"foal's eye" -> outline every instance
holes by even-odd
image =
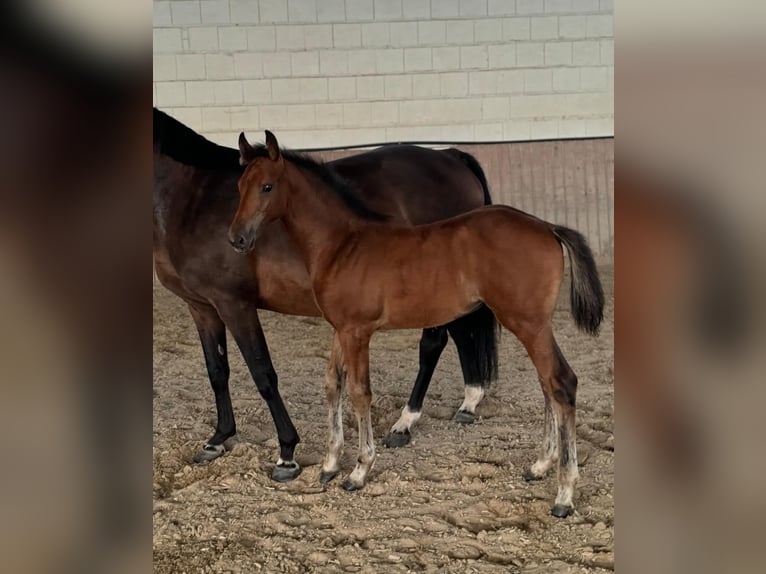
[[[272,184],[264,184],[262,187],[262,191],[265,192],[270,192],[272,189]]]

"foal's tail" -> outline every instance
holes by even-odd
[[[603,318],[604,296],[602,287],[592,252],[583,235],[577,231],[561,226],[553,226],[552,231],[554,235],[567,249],[569,255],[572,273],[570,295],[571,311],[576,324],[580,330],[593,335],[597,335]]]

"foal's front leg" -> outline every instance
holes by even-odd
[[[328,439],[328,451],[320,475],[320,481],[326,484],[336,476],[339,470],[339,461],[342,455],[344,442],[342,412],[342,395],[345,384],[345,370],[343,364],[343,357],[337,333],[333,339],[332,348],[326,374],[326,394],[329,408],[328,419],[329,434]]]

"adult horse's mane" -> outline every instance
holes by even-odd
[[[208,140],[174,118],[156,108],[153,108],[153,141],[155,145],[159,145],[159,152],[181,163],[203,169],[228,170],[240,172],[244,169],[239,165],[239,152],[234,149],[218,145]]]

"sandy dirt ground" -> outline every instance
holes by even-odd
[[[380,442],[408,399],[418,364],[418,330],[376,333],[371,350],[374,428],[379,456],[365,489],[351,494],[341,490],[339,478],[324,489],[318,479],[327,436],[324,374],[332,333],[322,319],[289,317],[262,311],[261,317],[287,408],[302,438],[295,455],[304,472],[292,483],[276,484],[268,476],[279,454],[276,435],[267,407],[258,394],[238,351],[230,338],[231,392],[239,435],[227,442],[228,453],[213,462],[194,465],[191,459],[215,428],[215,408],[196,331],[185,304],[157,283],[154,293],[154,511],[153,515],[155,572],[375,572],[604,572],[614,570],[613,324],[613,270],[605,266],[601,271],[608,302],[601,336],[595,339],[577,331],[568,311],[568,277],[554,318],[556,339],[579,378],[577,431],[580,477],[575,496],[576,513],[563,521],[549,515],[557,484],[555,473],[540,482],[525,483],[520,475],[535,460],[543,422],[542,396],[533,366],[519,342],[507,331],[501,336],[500,377],[478,409],[479,422],[465,427],[450,420],[463,398],[463,386],[455,346],[450,342],[439,363],[411,444],[401,449],[385,449]],[[356,422],[347,399],[344,405],[346,444],[341,477],[353,469],[357,445]]]

